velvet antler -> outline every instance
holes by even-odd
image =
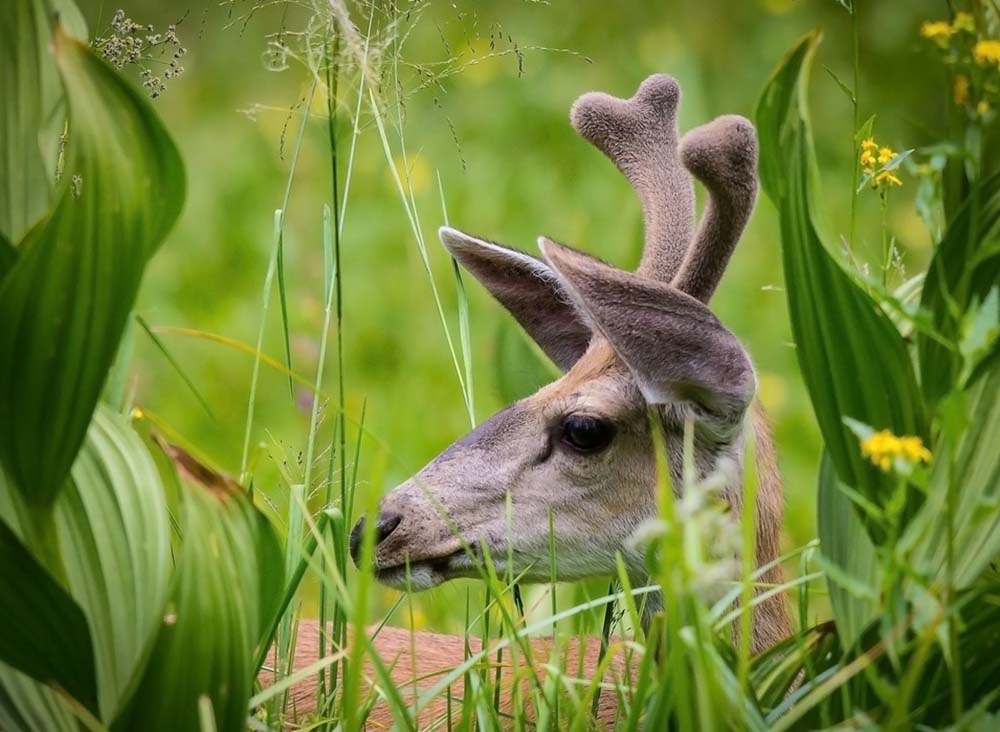
[[[608,156],[629,180],[639,196],[643,211],[645,227],[645,243],[639,273],[666,283],[671,282],[681,265],[691,237],[694,223],[694,191],[690,176],[679,161],[676,115],[681,89],[672,76],[655,75],[646,79],[632,98],[625,100],[599,92],[587,93],[577,99],[571,111],[571,122],[578,133]]]
[[[720,280],[731,255],[751,215],[757,196],[757,142],[754,127],[746,118],[727,114],[688,132],[681,141],[680,152],[683,163],[705,186],[709,193],[709,199],[696,235],[673,282],[677,288],[705,302],[709,300]]]
[[[679,84],[666,74],[648,77],[628,101],[602,93],[588,93],[578,98],[571,112],[571,122],[578,133],[608,156],[631,182],[642,203],[645,226],[645,242],[639,274],[667,283],[706,302],[713,293],[752,211],[757,191],[756,169],[757,145],[753,127],[744,117],[724,116],[689,132],[678,145],[676,116],[680,95]],[[710,198],[697,233],[692,237],[694,225],[694,190],[688,170],[706,186]]]

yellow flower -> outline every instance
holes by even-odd
[[[914,436],[904,436],[899,438],[899,443],[900,453],[903,458],[912,463],[921,462],[927,464],[932,460],[932,454],[923,444],[921,438]]]
[[[863,170],[867,174],[872,174],[876,163],[876,153],[879,147],[873,137],[869,137],[861,143],[861,153],[859,158],[859,162]]]
[[[955,17],[952,26],[955,31],[963,31],[971,33],[975,32],[975,19],[970,13],[964,12],[958,12]]]
[[[881,430],[861,441],[861,453],[884,472],[888,472],[891,468],[894,461],[897,457],[911,464],[921,463],[928,464],[932,459],[932,454],[923,444],[921,438],[914,436],[896,436],[888,430]]]
[[[1000,66],[1000,40],[980,40],[975,45],[973,49],[973,55],[977,63],[981,65],[991,64]]]
[[[977,111],[980,116],[984,116],[991,111],[991,107],[990,103],[986,100],[981,100],[977,105]]]
[[[876,176],[874,180],[876,186],[887,187],[898,187],[902,185],[901,179],[891,171],[883,171]]]
[[[965,105],[969,102],[970,94],[970,83],[968,77],[963,74],[959,74],[954,78],[953,87],[953,95],[955,104],[961,106]]]
[[[864,173],[869,176],[873,176],[871,183],[873,188],[886,188],[903,185],[901,179],[891,171],[884,170],[876,175],[876,169],[885,166],[896,156],[896,152],[887,146],[880,146],[873,137],[869,137],[860,144],[862,149],[859,159],[859,163]]]
[[[921,35],[925,38],[939,42],[943,45],[947,43],[951,36],[956,32],[956,28],[946,21],[925,21],[920,28]]]

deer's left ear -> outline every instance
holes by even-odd
[[[729,418],[741,416],[752,399],[755,388],[755,376],[747,354],[735,336],[723,326],[702,302],[667,284],[618,269],[587,255],[542,237],[538,242],[543,255],[580,311],[585,314],[595,330],[605,337],[634,376],[647,402],[651,404],[694,402],[710,412]]]
[[[505,308],[515,317],[528,334],[560,369],[565,371],[572,367],[588,347],[592,334],[590,327],[573,306],[559,279],[544,262],[528,254],[465,234],[449,227],[442,227],[439,231],[440,240],[456,260],[476,277]]]

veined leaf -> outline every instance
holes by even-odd
[[[12,529],[0,520],[0,620],[6,630],[0,634],[0,660],[14,668],[45,684],[60,687],[93,713],[97,713],[97,684],[95,676],[93,650],[85,616],[79,606],[22,543]]]
[[[837,476],[828,456],[825,452],[820,467],[818,487],[818,529],[822,557],[837,570],[826,572],[833,614],[842,646],[848,649],[858,640],[864,630],[877,615],[879,607],[876,597],[881,587],[880,570],[874,548],[855,507],[848,496],[839,487]],[[862,586],[867,592],[857,592],[855,584]]]
[[[79,732],[80,728],[79,722],[67,705],[53,691],[31,678],[0,662],[0,673],[4,678],[4,684],[0,686],[0,728],[12,732]]]
[[[872,298],[841,268],[824,245],[815,224],[817,175],[806,101],[809,71],[820,36],[811,34],[802,39],[784,59],[767,86],[756,110],[761,139],[761,174],[765,189],[779,210],[786,289],[798,360],[830,458],[841,481],[880,506],[892,491],[892,483],[861,456],[857,439],[844,424],[845,416],[899,434],[927,436],[926,420],[908,351],[897,329]],[[877,541],[881,536],[877,523],[865,522]]]
[[[161,620],[169,584],[170,560],[170,530],[164,490],[155,465],[145,445],[124,418],[105,407],[98,408],[86,442],[72,469],[72,484],[59,501],[56,522],[68,587],[84,608],[91,625],[97,651],[102,719],[110,720],[136,682],[136,677],[151,648],[153,634]]]
[[[114,722],[113,731],[140,730],[150,732],[198,729],[200,697],[209,697],[219,732],[243,732],[256,670],[254,662],[258,644],[270,641],[262,636],[271,626],[283,585],[283,556],[272,527],[241,491],[213,481],[205,484],[184,483],[181,523],[182,538],[169,601],[146,672],[127,710]]]
[[[64,483],[88,427],[136,295],[145,265],[179,214],[184,192],[183,169],[177,150],[157,118],[141,95],[91,52],[86,45],[57,28],[52,41],[56,63],[67,93],[70,122],[70,141],[57,201],[50,215],[32,228],[20,245],[17,261],[0,283],[0,415],[0,459],[13,482],[33,505],[51,505]]]
[[[781,641],[753,659],[751,669],[753,687],[763,708],[772,708],[780,704],[800,682],[804,671],[816,674],[825,671],[834,657],[832,652],[836,645],[837,635],[829,622],[809,629],[804,629],[800,634]]]
[[[4,101],[4,111],[0,116],[0,233],[13,243],[19,241],[26,231],[47,213],[51,198],[54,161],[46,160],[44,148],[55,144],[64,118],[60,112],[62,93],[49,49],[52,13],[59,13],[61,20],[82,37],[86,34],[85,25],[76,7],[68,0],[49,2],[41,0],[9,0],[0,6],[0,88]]]
[[[948,445],[943,442],[937,446],[928,500],[901,540],[902,545],[915,547],[912,557],[918,571],[928,576],[943,577],[947,569],[947,504],[950,479],[956,496],[954,522],[954,558],[953,577],[956,589],[968,588],[1000,554],[1000,448],[1000,358],[998,348],[964,397],[971,408],[969,423],[955,451],[954,473],[949,475]]]
[[[130,693],[146,659],[162,617],[169,581],[170,560],[169,521],[164,489],[155,464],[143,442],[123,417],[102,406],[98,409],[71,474],[71,480],[53,506],[52,537],[32,537],[26,518],[32,509],[0,478],[0,518],[26,540],[36,557],[49,557],[50,569],[62,577],[64,585],[85,614],[93,641],[101,719],[110,721]],[[0,671],[0,684],[19,707],[31,706],[31,697],[39,695]],[[55,729],[52,721],[35,729]]]
[[[931,262],[924,284],[921,307],[931,313],[935,330],[954,342],[958,343],[964,314],[973,302],[983,302],[992,288],[1000,281],[1000,247],[993,246],[1000,238],[1000,171],[977,186],[951,222]],[[958,382],[962,369],[962,360],[958,350],[951,350],[928,336],[920,335],[917,340],[923,393],[932,402],[936,402],[953,389],[962,387]]]
[[[17,252],[9,241],[0,233],[0,283],[4,276],[13,266],[17,258]]]

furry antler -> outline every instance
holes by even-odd
[[[571,122],[578,133],[608,156],[631,182],[642,203],[645,226],[645,243],[639,273],[675,287],[705,302],[713,293],[754,206],[757,189],[756,173],[757,145],[752,123],[741,117],[726,115],[689,132],[678,145],[676,116],[680,95],[679,84],[668,75],[655,75],[646,79],[632,98],[626,100],[595,92],[581,96],[571,109]],[[696,235],[692,236],[694,225],[694,196],[690,171],[707,187],[710,198]]]
[[[751,215],[757,197],[757,141],[753,125],[745,117],[726,115],[688,132],[681,141],[681,157],[684,164],[705,186],[709,193],[709,199],[697,233],[673,283],[677,288],[705,302],[709,300],[719,282],[731,255]]]
[[[645,243],[639,272],[662,282],[671,282],[680,267],[691,238],[694,222],[694,193],[691,178],[679,161],[676,112],[680,96],[680,86],[671,76],[655,75],[646,79],[632,98],[625,100],[599,92],[586,93],[576,101],[571,111],[571,121],[577,132],[608,156],[629,180],[640,198],[645,221]]]

